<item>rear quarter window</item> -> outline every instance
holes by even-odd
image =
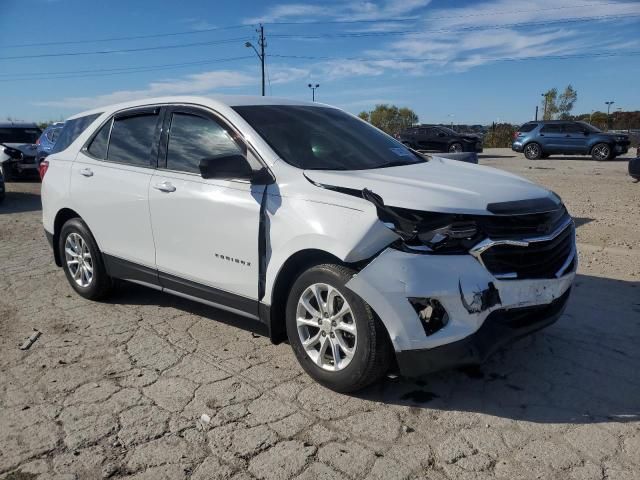
[[[531,131],[536,128],[538,124],[534,123],[527,123],[523,125],[517,130],[520,132],[526,133]]]
[[[52,154],[60,152],[67,148],[79,137],[94,120],[98,118],[103,113],[97,113],[95,114],[89,115],[66,121],[64,126],[61,131],[51,152]]]

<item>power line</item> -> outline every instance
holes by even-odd
[[[457,62],[461,62],[466,60],[485,61],[515,61],[538,60],[550,60],[569,59],[590,58],[640,55],[640,51],[630,51],[628,52],[601,52],[578,54],[554,55],[546,55],[523,57],[474,57],[458,58],[446,61],[446,63]],[[311,60],[340,60],[369,62],[373,63],[380,62],[387,62],[391,61],[403,63],[443,62],[442,58],[384,58],[342,57],[314,56],[270,54],[271,57]]]
[[[0,57],[0,60],[8,60],[21,59],[40,58],[51,57],[72,56],[95,55],[136,52],[181,48],[198,46],[224,44],[233,43],[247,40],[249,37],[237,37],[233,38],[203,42],[199,42],[184,44],[179,44],[158,46],[111,50],[77,52],[46,53],[31,55],[10,56]]]
[[[24,44],[2,45],[1,48],[18,48],[40,46],[65,45],[77,44],[96,43],[131,40],[155,38],[186,35],[206,33],[217,31],[252,27],[251,25],[244,24],[226,26],[184,31],[161,33],[145,35],[126,36],[79,40],[67,41],[52,41]]]
[[[56,72],[33,74],[35,76],[26,76],[11,78],[0,78],[0,82],[38,80],[49,80],[71,78],[98,77],[154,71],[177,68],[200,65],[214,64],[219,63],[241,60],[253,58],[252,56],[242,56],[237,57],[182,63],[158,65],[143,67],[130,67],[115,69],[84,70],[85,74],[70,74],[74,71],[62,72]]]
[[[476,26],[461,27],[449,29],[443,29],[431,30],[427,29],[415,30],[408,30],[377,32],[322,33],[318,34],[273,34],[269,36],[272,38],[281,38],[291,39],[302,38],[306,39],[321,38],[348,38],[371,37],[379,37],[393,35],[400,35],[430,33],[441,33],[465,31],[487,30],[520,27],[527,27],[550,26],[561,24],[566,24],[592,21],[634,18],[640,17],[640,14],[615,15],[578,18],[552,21],[525,22],[506,24],[498,24],[483,26],[482,25]]]

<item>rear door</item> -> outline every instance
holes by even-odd
[[[257,316],[258,280],[258,238],[261,201],[265,185],[254,185],[244,180],[203,179],[199,170],[199,160],[234,154],[247,155],[251,163],[251,155],[232,128],[226,122],[210,111],[192,107],[175,106],[168,109],[164,126],[159,168],[154,174],[149,191],[152,223],[156,247],[156,261],[162,286],[175,292],[197,297],[232,308],[241,313]]]
[[[588,153],[588,148],[587,144],[588,140],[588,136],[584,132],[584,128],[579,124],[572,122],[563,123],[563,128],[565,147],[564,153]]]
[[[155,108],[133,109],[116,114],[103,125],[77,156],[72,168],[71,183],[71,195],[76,208],[91,230],[105,256],[109,270],[118,269],[118,276],[157,283],[157,277],[154,278],[155,266],[155,248],[151,227],[148,194],[149,185],[156,165],[158,142],[161,124],[160,107]],[[132,270],[140,270],[141,277],[132,278]]]
[[[545,153],[562,153],[564,145],[564,134],[562,131],[562,127],[560,123],[551,123],[543,125],[540,131],[539,139]]]

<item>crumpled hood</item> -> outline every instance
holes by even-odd
[[[0,159],[5,159],[10,157],[4,152],[6,147],[20,151],[25,157],[32,157],[36,155],[37,146],[35,144],[25,143],[27,144],[15,143],[3,143],[0,147]]]
[[[550,191],[523,178],[498,169],[436,157],[432,157],[430,161],[413,165],[368,170],[346,171],[333,171],[305,170],[305,176],[315,183],[360,190],[367,188],[382,197],[385,205],[417,210],[448,213],[489,214],[487,204],[556,197]]]

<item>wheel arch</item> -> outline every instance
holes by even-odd
[[[266,319],[268,323],[270,340],[275,344],[280,343],[286,339],[286,306],[288,293],[291,287],[300,274],[311,267],[325,263],[329,263],[341,265],[348,265],[334,255],[326,251],[319,249],[305,249],[296,252],[287,258],[277,273],[271,293],[271,305]]]
[[[61,208],[57,213],[54,220],[53,245],[53,251],[55,262],[58,267],[62,267],[62,261],[58,247],[59,240],[59,236],[63,225],[69,220],[73,218],[82,218],[77,212],[69,208]]]

